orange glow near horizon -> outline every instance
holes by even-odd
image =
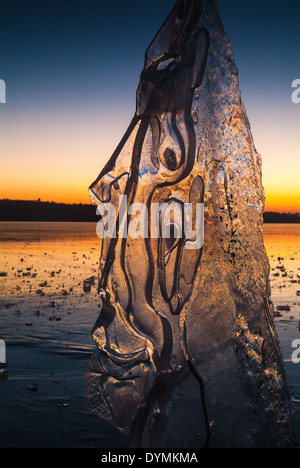
[[[12,190],[11,192],[8,190],[2,190],[2,185],[0,192],[0,199],[6,198],[14,200],[35,200],[42,199],[40,201],[72,204],[75,203],[90,204],[91,202],[89,198],[87,186],[81,187],[71,186],[67,187],[57,186],[54,190],[46,186],[38,188],[25,188],[19,192]],[[299,198],[297,195],[281,194],[266,195],[265,212],[292,213],[300,213],[299,204]]]
[[[3,133],[0,140],[0,198],[49,201],[65,203],[77,203],[90,204],[88,188],[97,177],[121,139],[131,118],[133,109],[120,113],[120,118],[116,121],[113,109],[102,109],[100,114],[93,112],[83,114],[79,110],[73,114],[50,112],[37,113],[31,116],[19,114],[17,118],[6,116],[1,125]],[[279,129],[271,127],[254,118],[254,139],[263,162],[263,184],[266,196],[266,211],[300,213],[299,155],[298,131],[296,133],[297,122],[282,126],[280,131],[285,133],[285,139],[274,141],[274,135],[279,134]]]
[[[288,213],[300,213],[300,198],[298,193],[273,193],[270,189],[270,194],[266,193],[266,198],[265,211],[271,212]]]
[[[26,173],[25,169],[14,173],[12,184],[10,178],[6,177],[7,173],[1,171],[0,178],[0,199],[6,198],[14,200],[34,200],[51,201],[59,203],[78,203],[89,204],[90,202],[88,191],[89,186],[97,176],[105,162],[103,161],[95,172],[91,166],[87,168],[85,172],[79,173],[73,173],[66,167],[61,168],[62,170],[56,174],[51,170],[47,172],[47,177],[36,177],[37,169],[30,174]],[[272,185],[264,184],[266,198],[265,211],[300,213],[300,197],[297,188],[278,191]],[[64,174],[69,174],[69,177],[65,178]]]
[[[44,179],[35,180],[34,174],[29,175],[24,179],[22,171],[15,175],[14,184],[11,184],[9,178],[5,179],[5,175],[1,171],[0,180],[0,199],[6,198],[16,200],[35,200],[40,199],[43,201],[62,203],[78,203],[87,204],[91,203],[89,198],[88,189],[89,186],[97,176],[102,166],[100,164],[99,171],[95,173],[91,167],[86,170],[82,175],[74,174],[68,179],[64,179],[64,175],[68,170],[67,166],[60,174],[55,175],[52,171],[48,172],[48,178]],[[266,198],[265,211],[283,212],[296,213],[300,213],[300,200],[298,190],[289,189],[278,191],[274,187],[264,184]]]

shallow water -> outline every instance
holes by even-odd
[[[66,222],[0,222],[0,242],[27,242],[32,243],[39,242],[41,243],[56,242],[93,242],[97,241],[96,232],[96,227],[95,223]]]
[[[97,276],[99,247],[95,223],[0,223],[0,272],[6,272],[8,277],[0,277],[0,338],[4,339],[7,346],[8,380],[0,382],[0,447],[55,447],[59,448],[88,447],[109,448],[127,446],[128,440],[122,437],[109,425],[86,410],[83,398],[83,374],[84,368],[94,348],[90,333],[99,311],[96,283],[89,294],[83,293],[83,280],[93,275]],[[300,225],[264,225],[265,243],[271,266],[272,298],[275,306],[288,305],[291,309],[275,319],[280,338],[290,383],[294,396],[296,429],[300,441],[300,364],[295,364],[291,361],[293,340],[300,339],[300,298],[296,295],[300,287]],[[29,386],[37,391],[28,390]]]

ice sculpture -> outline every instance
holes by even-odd
[[[115,238],[103,238],[99,271],[99,291],[103,306],[92,333],[97,348],[85,370],[85,399],[90,410],[130,436],[134,447],[247,447],[291,447],[294,443],[290,395],[278,338],[275,330],[270,299],[269,266],[263,242],[263,221],[264,193],[261,180],[261,159],[255,148],[239,88],[238,73],[228,38],[220,20],[216,0],[179,0],[148,49],[137,95],[136,113],[117,149],[90,189],[91,199],[98,205],[110,203],[116,207],[118,222]],[[171,217],[169,239],[163,238],[161,224],[158,237],[136,238],[120,236],[120,227],[132,219],[133,215],[120,216],[120,195],[128,208],[135,202],[146,205],[149,225],[153,219],[152,207],[156,204],[205,203],[205,247],[186,248],[196,240],[174,235],[179,224]]]

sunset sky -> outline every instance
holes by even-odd
[[[7,104],[0,104],[0,198],[23,199],[40,199],[47,201],[89,203],[88,188],[112,153],[123,135],[135,111],[135,95],[144,61],[144,52],[174,4],[176,0],[115,0],[110,2],[102,0],[7,0],[0,3],[0,79],[5,80],[7,88]],[[293,80],[300,79],[300,25],[300,0],[225,0],[219,0],[222,20],[230,37],[237,65],[240,72],[240,86],[250,121],[256,146],[263,159],[263,182],[267,195],[266,210],[300,212],[300,104],[293,104],[291,98]]]

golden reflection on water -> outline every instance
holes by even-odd
[[[60,251],[67,247],[82,247],[92,248],[100,251],[101,242],[96,233],[96,223],[83,223],[77,222],[73,223],[53,222],[0,222],[0,251],[8,250],[17,252],[25,245],[35,250],[56,248],[56,251]],[[296,255],[300,255],[300,224],[264,224],[264,240],[266,249],[269,256],[282,255],[286,254]]]
[[[96,223],[92,222],[87,223],[73,222],[0,222],[0,242],[7,241],[33,242],[38,241],[44,242],[55,241],[89,241],[97,239],[96,232]],[[300,248],[300,224],[264,224],[264,238],[267,246],[276,245],[287,245]]]
[[[294,260],[299,260],[300,256],[300,224],[264,224],[264,240],[266,249],[269,257],[276,256],[284,256],[289,255],[296,259]]]

